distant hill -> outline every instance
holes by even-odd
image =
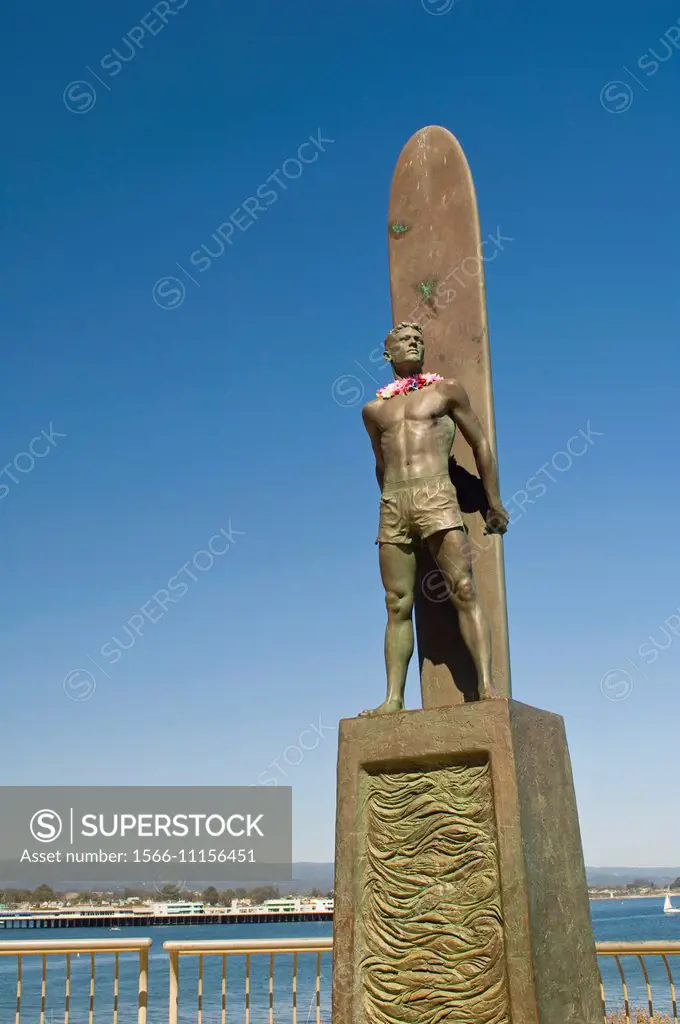
[[[214,884],[218,889],[235,888],[251,889],[261,884],[272,884],[277,886],[282,894],[308,892],[315,888],[323,893],[332,892],[334,885],[334,863],[314,862],[298,862],[293,864],[293,881],[273,881],[267,878],[250,881],[227,879],[221,882],[209,881],[192,881],[188,884],[191,889],[202,889]],[[150,889],[152,883],[125,881],[80,882],[76,880],[60,881],[46,880],[57,891],[89,891],[93,890],[117,892],[126,887],[134,888],[137,883],[142,887]],[[31,881],[25,880],[18,882],[11,879],[6,863],[0,862],[0,888],[5,885],[10,888],[24,888],[33,889],[43,880],[37,876]]]
[[[593,886],[606,885],[619,886],[626,885],[641,879],[648,880],[658,885],[668,884],[680,876],[680,867],[664,867],[658,868],[636,867],[586,867],[588,883]]]
[[[641,879],[648,880],[658,885],[668,884],[680,876],[680,866],[655,868],[641,867],[586,867],[588,884],[593,886],[602,885],[623,886]],[[294,879],[292,883],[277,883],[282,891],[287,888],[298,891],[316,888],[324,892],[329,891],[333,888],[334,880],[333,875],[334,867],[332,863],[299,862],[293,865]]]
[[[288,887],[294,892],[305,891],[315,888],[325,893],[334,890],[334,864],[321,862],[298,862],[293,864],[293,883],[277,883],[282,891]]]
[[[665,885],[680,877],[680,867],[657,868],[637,867],[586,867],[588,884],[592,886],[623,886],[642,879],[651,881],[657,885]],[[334,886],[334,866],[332,862],[295,862],[293,866],[293,881],[274,882],[282,894],[305,892],[316,889],[323,893],[332,891]],[[252,888],[256,885],[268,883],[268,879],[249,882],[225,879],[223,883],[202,882],[192,882],[190,886],[199,889],[215,883],[218,888],[235,887]],[[93,888],[93,883],[55,882],[53,887],[61,891],[72,890],[88,890]],[[116,891],[125,887],[119,882],[97,883],[96,889]]]
[[[651,881],[657,885],[665,885],[680,877],[680,866],[655,868],[641,867],[586,867],[588,884],[592,886],[604,885],[623,886],[642,879]],[[324,892],[332,890],[334,883],[334,865],[330,863],[299,862],[293,865],[294,879],[292,883],[277,883],[282,892],[288,888],[295,892],[316,888]]]

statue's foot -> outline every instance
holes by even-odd
[[[488,685],[479,689],[479,700],[503,699],[503,695],[497,691],[493,685]]]
[[[360,713],[359,717],[365,717],[378,715],[405,710],[404,709],[404,705],[402,700],[396,699],[388,699],[376,708],[371,710],[365,710]]]

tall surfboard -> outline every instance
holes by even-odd
[[[463,384],[495,454],[496,442],[485,294],[483,256],[475,190],[467,160],[455,136],[440,126],[423,127],[407,142],[398,159],[390,193],[388,228],[389,263],[393,323],[408,321],[421,323],[425,340],[425,370],[456,378]],[[448,596],[448,587],[425,548],[418,555],[418,583],[416,595],[416,625],[423,708],[443,706],[477,698],[476,671],[458,630],[457,617]],[[501,695],[511,696],[502,538],[485,533],[486,502],[471,450],[457,430],[450,467],[472,547],[473,570],[479,595],[491,627],[494,684]]]

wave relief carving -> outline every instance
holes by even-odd
[[[364,1022],[376,1024],[510,1024],[501,911],[496,836],[490,768],[487,764],[363,776],[361,826],[364,838],[358,920],[359,958]]]

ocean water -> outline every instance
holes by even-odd
[[[664,898],[653,897],[648,899],[604,900],[591,902],[591,913],[596,941],[680,941],[680,915],[664,915],[663,910]],[[669,980],[663,963],[659,957],[646,957],[645,961],[652,989],[655,1011],[670,1013],[672,1004]],[[599,964],[607,998],[607,1008],[616,1009],[623,1005],[620,976],[615,961],[610,957],[599,957]],[[625,971],[631,1005],[647,1007],[647,996],[643,972],[635,958],[625,957],[620,960]],[[674,978],[676,992],[680,993],[680,956],[668,957],[668,963]],[[674,904],[680,907],[680,900],[675,899]]]
[[[162,944],[169,940],[197,940],[227,938],[293,938],[331,936],[332,924],[319,922],[264,925],[167,926],[148,929],[123,928],[115,937],[151,936],[148,1024],[167,1024],[169,976],[168,959]],[[599,941],[680,940],[680,916],[663,915],[661,898],[638,900],[610,900],[591,903],[594,937]],[[297,1007],[299,1024],[314,1024],[316,1017],[316,954],[302,954],[298,956]],[[40,1024],[42,966],[40,957],[23,957],[21,1024]],[[89,1016],[90,957],[86,954],[71,959],[71,981],[70,1024],[87,1024]],[[48,958],[45,1024],[64,1024],[65,957],[55,955]],[[255,954],[251,959],[251,1024],[265,1024],[268,1020],[269,956]],[[203,1024],[220,1024],[222,957],[205,957],[203,975]],[[95,1020],[98,1024],[112,1021],[114,955],[96,955]],[[180,962],[180,1019],[183,1024],[197,1024],[198,958],[188,957]],[[136,957],[121,954],[119,978],[119,1024],[136,1023]],[[244,1021],[245,959],[239,956],[227,965],[227,1020],[239,1024]],[[291,990],[292,956],[275,956],[275,1020],[284,1024],[292,1020]],[[15,956],[0,956],[0,1024],[13,1024],[15,1018],[17,969]],[[12,939],[49,938],[87,939],[113,937],[107,929],[97,928],[40,931],[0,930],[0,943]],[[648,967],[655,995],[655,1009],[668,1011],[671,1003],[666,973],[660,961],[649,960]],[[600,960],[610,1009],[621,1005],[621,986],[614,961]],[[321,1017],[325,1024],[330,1021],[331,955],[321,956]],[[631,1003],[646,1006],[644,978],[632,960],[627,973]],[[676,971],[676,985],[680,985],[680,962]]]

